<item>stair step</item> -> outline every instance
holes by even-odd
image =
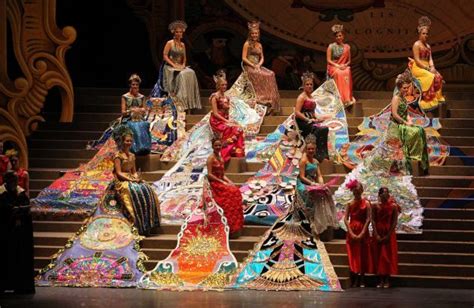
[[[451,230],[474,230],[474,219],[444,219],[425,218],[423,221],[423,228],[430,229],[436,229],[440,230],[444,229]]]

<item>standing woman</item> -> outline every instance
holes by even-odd
[[[149,122],[144,120],[147,112],[147,109],[145,105],[145,96],[139,92],[140,88],[141,80],[140,76],[136,74],[132,74],[129,79],[130,90],[122,96],[121,102],[122,122],[126,122],[128,127],[132,130],[134,137],[134,141],[130,152],[140,155],[144,155],[149,153],[151,149],[151,137],[149,129]]]
[[[357,180],[353,180],[346,184],[346,187],[353,192],[354,199],[347,207],[345,213],[344,222],[347,228],[346,245],[352,279],[352,287],[365,287],[364,277],[366,273],[372,273],[372,256],[370,248],[370,235],[368,229],[369,224],[371,220],[371,206],[369,201],[362,197],[363,187]]]
[[[176,20],[169,25],[169,29],[173,35],[173,39],[169,40],[166,44],[163,51],[164,66],[163,67],[163,86],[165,91],[172,96],[176,96],[183,105],[184,109],[201,109],[200,95],[198,82],[194,71],[190,68],[186,66],[187,62],[185,45],[182,41],[183,35],[188,25],[184,21]]]
[[[278,113],[280,111],[279,100],[280,98],[274,72],[262,66],[264,62],[264,56],[262,44],[259,42],[260,36],[259,22],[253,21],[248,23],[249,34],[246,42],[244,43],[242,51],[242,59],[245,70],[256,95],[257,102],[261,104],[270,106],[270,112]]]
[[[331,29],[335,36],[335,42],[329,45],[327,51],[327,70],[328,76],[334,80],[337,86],[340,96],[342,102],[345,107],[354,104],[356,100],[353,96],[352,88],[353,86],[352,82],[351,67],[350,69],[351,59],[350,46],[344,43],[344,38],[343,25],[335,24]]]
[[[243,215],[242,198],[239,188],[224,174],[224,161],[221,155],[222,143],[220,139],[214,138],[212,142],[213,153],[208,157],[207,162],[208,177],[210,184],[213,198],[219,206],[223,209],[230,231],[230,235],[233,237],[238,237],[243,226],[244,219]]]
[[[133,133],[128,127],[121,125],[114,130],[114,138],[117,144],[119,151],[114,158],[114,173],[115,177],[114,186],[119,196],[119,200],[122,204],[126,214],[138,230],[140,235],[149,235],[153,228],[158,227],[160,223],[159,201],[154,191],[147,183],[142,180],[137,172],[135,164],[135,156],[130,150],[133,143]]]
[[[424,16],[418,20],[418,25],[417,29],[419,34],[419,38],[413,45],[413,59],[409,58],[409,67],[414,78],[417,79],[421,86],[422,94],[422,98],[420,102],[420,106],[423,110],[428,111],[436,108],[439,104],[445,101],[445,99],[442,94],[442,90],[443,78],[435,68],[432,56],[431,48],[427,41],[431,24],[431,21],[428,17]]]
[[[4,145],[3,141],[0,141],[0,185],[3,184],[3,174],[11,168],[10,162],[8,157],[5,155],[4,154]]]
[[[245,157],[244,144],[244,136],[243,129],[234,121],[229,118],[229,110],[231,101],[229,97],[224,94],[227,89],[227,83],[225,74],[223,71],[219,71],[214,78],[216,85],[216,92],[212,93],[209,99],[211,104],[212,109],[209,122],[214,135],[222,141],[221,148],[222,146],[221,154],[225,163],[232,157]]]
[[[310,219],[313,232],[318,235],[322,234],[327,229],[331,227],[337,228],[338,224],[336,217],[335,205],[327,187],[322,187],[316,191],[309,191],[308,187],[322,185],[324,184],[322,174],[320,170],[318,161],[314,157],[316,150],[316,139],[313,135],[309,135],[305,140],[305,152],[302,157],[299,164],[299,174],[297,180],[296,190],[298,195],[302,200],[308,213],[308,218]]]
[[[322,125],[322,122],[330,117],[329,115],[323,115],[317,116],[315,111],[316,105],[316,101],[311,97],[314,87],[314,74],[307,72],[302,75],[303,91],[298,97],[296,101],[295,112],[295,118],[302,137],[306,138],[310,133],[316,137],[316,159],[320,161],[320,162],[325,159],[329,159],[328,148],[328,135],[329,131],[328,127]]]
[[[20,167],[20,164],[18,155],[18,151],[14,149],[9,149],[11,150],[7,150],[5,154],[9,159],[11,165],[11,169],[16,175],[18,179],[18,186],[19,186],[23,189],[24,189],[26,195],[29,197],[29,175],[28,171],[24,168]]]
[[[373,208],[372,222],[374,238],[374,246],[375,258],[374,269],[379,278],[378,288],[382,287],[386,288],[390,288],[389,280],[390,276],[398,274],[398,249],[396,236],[396,232],[395,232],[398,220],[398,206],[390,195],[388,188],[382,186],[379,190],[379,204]]]

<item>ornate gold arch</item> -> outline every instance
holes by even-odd
[[[74,94],[72,82],[65,63],[65,53],[76,38],[76,30],[72,27],[58,28],[56,24],[56,0],[30,0],[26,1],[8,0],[0,0],[0,140],[14,142],[19,150],[22,165],[28,166],[26,136],[30,135],[37,127],[37,123],[44,120],[40,114],[49,90],[54,87],[58,87],[61,94],[62,105],[60,122],[71,122],[73,118],[74,102]],[[8,74],[7,34],[9,24],[10,27],[14,57],[23,75],[12,81]]]

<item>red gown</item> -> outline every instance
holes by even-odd
[[[9,163],[9,159],[8,157],[4,155],[0,155],[0,185],[3,184],[3,174],[7,171]]]
[[[16,172],[18,179],[18,186],[19,186],[24,189],[26,189],[27,179],[27,173],[26,169],[22,168],[19,168]]]
[[[374,268],[377,275],[396,275],[398,272],[398,249],[396,236],[396,232],[393,231],[387,241],[381,242],[373,241],[374,250]],[[398,205],[390,198],[386,203],[382,203],[377,207],[374,208],[374,216],[375,228],[379,236],[383,237],[387,235],[390,229],[392,223],[394,207],[396,208],[398,213]]]
[[[242,198],[239,188],[234,185],[227,185],[217,181],[209,180],[213,198],[216,202],[223,210],[231,233],[239,231],[243,226],[244,219],[243,215]],[[224,176],[224,163],[215,159],[212,166],[212,174],[222,180]]]
[[[238,126],[228,125],[218,118],[211,113],[210,121],[210,125],[214,134],[218,136],[221,140],[223,144],[222,146],[221,155],[226,163],[231,157],[245,157],[244,144],[244,139],[243,130]],[[219,115],[220,115],[226,119],[229,119],[230,100],[228,97],[218,97],[216,93],[213,93],[210,98],[211,101],[214,96],[216,96],[217,106]]]
[[[351,272],[360,274],[373,272],[371,248],[370,245],[370,236],[368,230],[367,230],[364,237],[360,240],[353,240],[347,231],[346,244],[350,268]],[[354,234],[358,235],[362,230],[366,221],[370,204],[366,199],[362,199],[359,201],[353,201],[348,208],[349,214],[349,225]]]

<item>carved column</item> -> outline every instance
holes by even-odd
[[[0,0],[0,139],[4,141],[11,141],[15,143],[20,153],[21,164],[27,167],[27,146],[25,137],[31,134],[37,128],[37,123],[44,120],[39,114],[44,105],[45,100],[49,90],[54,87],[58,87],[61,94],[62,106],[60,122],[71,122],[73,117],[74,103],[74,95],[72,83],[65,62],[65,53],[76,38],[76,30],[70,26],[60,29],[56,26],[55,16],[56,12],[56,0]],[[14,57],[24,76],[11,80],[8,75],[7,44],[7,22],[10,26]]]

